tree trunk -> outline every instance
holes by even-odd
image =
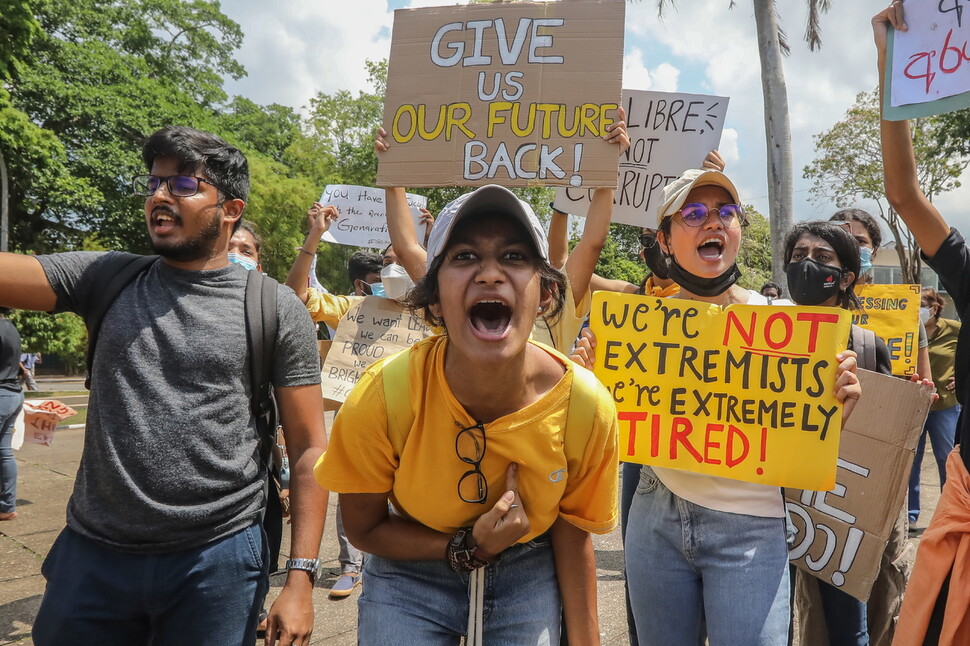
[[[758,39],[764,102],[768,172],[769,219],[771,228],[772,280],[779,284],[786,284],[784,249],[784,237],[792,225],[793,213],[793,202],[791,138],[786,85],[782,65],[782,54],[779,40],[775,0],[753,0]]]
[[[2,148],[0,148],[0,252],[7,252],[9,245],[9,225],[8,202],[8,175]]]

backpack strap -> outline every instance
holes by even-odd
[[[115,253],[107,256],[98,269],[97,277],[104,277],[104,286],[95,292],[91,301],[92,305],[85,318],[88,335],[88,344],[86,361],[87,371],[85,382],[85,388],[90,390],[95,351],[102,321],[109,308],[124,289],[139,275],[159,259],[159,255],[145,256],[127,253]]]
[[[870,371],[876,371],[878,368],[876,352],[876,337],[875,333],[857,325],[852,325],[851,332],[852,347],[858,356],[858,367]]]
[[[260,457],[268,466],[272,448],[275,441],[278,412],[272,386],[272,368],[276,345],[278,326],[277,298],[279,283],[256,270],[248,272],[245,293],[245,316],[248,352],[250,360],[251,408],[260,436]]]
[[[388,438],[398,455],[402,452],[415,418],[410,391],[410,352],[406,349],[391,356],[384,361],[381,372],[388,425]]]

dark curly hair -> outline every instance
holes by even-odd
[[[535,260],[534,265],[540,279],[540,288],[552,294],[552,303],[541,316],[551,323],[559,317],[565,302],[566,292],[566,280],[564,274],[551,266],[547,260],[541,256],[531,238],[520,221],[508,214],[498,212],[490,214],[478,216],[473,220],[466,219],[457,223],[449,236],[449,242],[441,253],[434,258],[425,276],[409,291],[405,305],[414,312],[422,316],[429,326],[446,328],[443,319],[433,314],[430,306],[439,303],[440,299],[438,276],[450,243],[459,227],[467,225],[471,221],[477,221],[488,218],[505,218],[514,223],[521,237],[528,241]]]
[[[852,271],[854,278],[845,290],[841,290],[837,303],[842,308],[852,310],[861,309],[861,303],[855,293],[854,288],[859,278],[861,263],[858,244],[853,236],[841,226],[831,221],[815,221],[798,223],[786,234],[784,246],[785,250],[784,254],[786,271],[790,262],[795,245],[804,235],[808,234],[818,237],[831,245],[839,259],[843,271]]]

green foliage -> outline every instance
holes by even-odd
[[[40,23],[34,17],[30,0],[5,0],[0,15],[0,81],[10,80],[15,77],[18,63],[29,58],[30,54],[30,46],[33,39],[41,33]]]
[[[772,255],[770,235],[770,225],[768,219],[757,211],[750,205],[745,205],[745,211],[749,224],[744,231],[737,263],[743,275],[737,284],[743,287],[758,291],[765,282],[771,280],[771,265]]]
[[[815,136],[817,158],[803,170],[806,177],[815,181],[811,191],[816,201],[833,201],[840,207],[852,206],[859,198],[876,202],[879,217],[886,223],[895,241],[904,280],[919,284],[920,264],[917,242],[885,198],[879,129],[880,117],[876,92],[860,93],[844,118],[827,131]],[[939,142],[946,139],[947,122],[943,116],[915,120],[912,124],[913,144],[920,186],[928,199],[959,187],[958,179],[969,159],[957,149],[952,155],[941,150]]]
[[[24,352],[40,352],[61,357],[68,371],[72,374],[80,374],[85,368],[87,335],[83,319],[72,313],[53,314],[41,312],[18,311],[12,312],[11,319],[21,335]]]

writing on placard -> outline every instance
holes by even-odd
[[[842,409],[832,392],[837,370],[834,353],[845,346],[849,314],[828,308],[777,308],[735,305],[725,310],[689,301],[597,293],[594,297],[591,326],[597,337],[595,372],[616,401],[620,423],[622,459],[766,484],[823,483],[833,482]],[[793,460],[793,455],[812,456],[809,460]]]

